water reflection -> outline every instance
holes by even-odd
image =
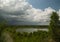
[[[35,28],[20,28],[15,31],[20,32],[28,32],[28,33],[40,30],[41,31],[47,31],[48,33],[48,29],[44,28],[46,29],[42,28],[44,29],[39,28],[41,29]]]

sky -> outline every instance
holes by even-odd
[[[28,0],[29,3],[33,5],[33,7],[37,8],[44,9],[48,7],[52,7],[53,9],[58,10],[60,9],[60,0]]]
[[[57,12],[60,17],[60,7],[59,3],[60,5],[60,0],[0,0],[0,18],[2,18],[6,19],[7,20],[9,24],[16,25],[48,25],[50,20],[51,13],[53,12]],[[0,19],[0,20],[1,20],[2,19]]]

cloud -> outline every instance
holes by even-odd
[[[29,4],[28,2],[26,2],[26,0],[0,0],[0,10],[1,12],[0,13],[2,16],[3,17],[9,21],[13,20],[13,21],[20,21],[20,23],[19,24],[22,23],[21,21],[24,21],[24,24],[26,22],[26,25],[27,23],[29,24],[30,23],[30,24],[34,23],[35,24],[36,23],[36,24],[40,24],[40,21],[41,23],[49,21],[49,18],[51,14],[53,11],[57,11],[51,8],[51,7],[46,8],[43,11],[42,9],[37,9],[33,7],[31,4]],[[60,13],[60,10],[59,10],[59,13]],[[28,23],[28,22],[30,22]]]
[[[59,21],[60,19],[60,8],[58,12],[57,10],[57,12],[59,16]]]
[[[49,19],[50,14],[54,11],[56,11],[50,7],[49,7],[45,9],[44,10],[32,8],[31,11],[29,8],[28,13],[31,13],[29,15],[32,19],[33,21],[37,21],[38,22],[42,20],[42,22],[47,20],[45,19]]]

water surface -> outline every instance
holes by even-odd
[[[44,28],[40,29],[42,28],[37,29],[39,28],[20,28],[15,31],[20,32],[29,32],[27,33],[38,31],[38,30],[43,31],[48,31],[48,29]]]

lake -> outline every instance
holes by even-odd
[[[48,33],[48,29],[46,28],[41,28],[43,29],[39,28],[19,28],[15,30],[18,32],[22,32],[20,33],[25,32],[29,32],[27,33],[33,32],[37,32],[38,30],[41,31],[47,31]]]

